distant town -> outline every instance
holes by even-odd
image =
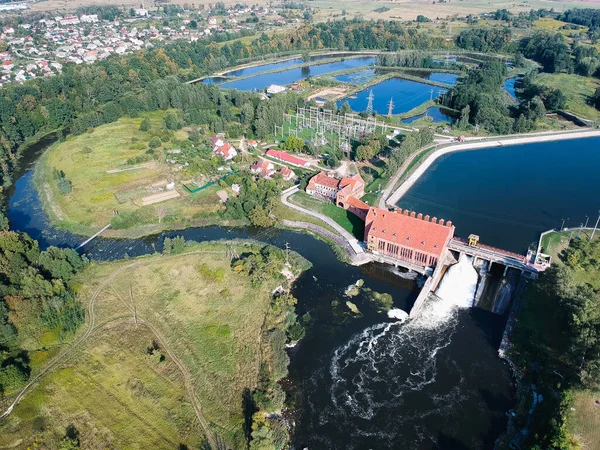
[[[14,81],[21,82],[35,78],[52,76],[62,72],[65,64],[88,64],[105,59],[112,55],[121,55],[177,41],[191,42],[219,34],[235,33],[253,35],[259,26],[263,28],[283,26],[290,20],[281,16],[277,9],[271,7],[238,5],[226,8],[218,2],[213,9],[189,11],[177,6],[168,6],[159,12],[143,8],[131,8],[125,16],[111,16],[103,12],[84,14],[88,9],[93,12],[93,7],[81,8],[79,13],[63,15],[41,14],[18,17],[18,25],[5,25],[0,27],[0,87]],[[27,10],[28,3],[0,4],[0,24],[3,17]]]

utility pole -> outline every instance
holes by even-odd
[[[369,94],[368,98],[367,96],[368,102],[366,112],[369,116],[372,115],[373,111],[373,104],[374,96],[372,90],[370,90]]]
[[[593,231],[591,236],[590,241],[593,240],[594,236],[595,233],[600,222],[600,209],[599,211],[599,215]]]
[[[289,243],[287,242],[285,243],[286,255],[286,262],[285,264],[288,268],[290,266],[289,261],[289,248],[290,250]]]
[[[586,220],[584,228],[587,228],[588,223],[589,219],[589,216],[586,215],[585,218],[586,216]]]
[[[394,106],[393,99],[394,98],[390,98],[390,100],[388,104],[388,118],[391,118],[393,113],[393,109],[395,105]]]
[[[561,226],[559,231],[562,231],[564,228],[565,220],[563,217],[562,221]],[[569,219],[570,218],[565,219],[568,221]]]

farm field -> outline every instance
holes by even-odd
[[[261,339],[266,314],[270,308],[273,289],[280,285],[289,287],[289,280],[280,273],[286,259],[279,254],[269,257],[270,270],[260,283],[254,283],[248,274],[232,271],[229,251],[234,247],[239,254],[260,251],[263,246],[237,242],[233,244],[204,243],[185,248],[184,253],[147,257],[129,261],[93,264],[73,280],[85,308],[95,297],[94,310],[95,330],[71,358],[33,389],[0,426],[0,447],[27,448],[35,442],[39,448],[55,448],[70,424],[78,430],[82,448],[176,448],[181,445],[200,449],[205,439],[190,394],[198,405],[211,430],[231,448],[242,448],[245,444],[243,395],[257,386],[261,359]],[[290,256],[291,270],[295,276],[309,264],[293,252]]]
[[[181,155],[169,155],[168,148],[178,152],[178,142],[187,140],[188,133],[183,130],[167,132],[161,128],[163,123],[163,113],[151,113],[146,115],[150,120],[152,129],[148,132],[139,131],[142,118],[121,118],[116,122],[100,126],[89,133],[69,137],[63,142],[57,143],[41,157],[36,167],[35,178],[47,211],[59,226],[77,231],[92,232],[113,221],[113,228],[128,228],[135,224],[167,224],[214,217],[219,208],[218,185],[191,195],[181,187],[187,172],[181,169],[179,164],[169,163],[170,159]],[[157,194],[166,193],[166,185],[175,181],[175,190],[178,194],[168,201],[153,203]],[[57,171],[61,171],[73,188],[67,193],[61,193],[57,181]],[[159,147],[152,151],[148,149],[151,139],[159,139]],[[166,134],[170,141],[161,142]],[[114,216],[116,211],[119,215],[117,223]],[[211,179],[198,178],[203,183]]]

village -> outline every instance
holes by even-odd
[[[222,33],[253,34],[259,30],[282,26],[288,23],[274,7],[236,5],[203,10],[186,10],[177,6],[174,13],[142,8],[131,8],[126,15],[118,16],[108,20],[100,14],[73,14],[59,15],[45,14],[42,19],[19,15],[18,24],[0,26],[0,87],[11,82],[23,82],[32,78],[53,76],[62,72],[64,64],[90,64],[107,58],[112,55],[122,55],[179,41],[192,42],[202,39],[208,39]],[[0,5],[0,19],[9,19],[14,14],[28,10],[28,3]]]

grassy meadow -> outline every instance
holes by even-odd
[[[0,424],[0,448],[57,448],[56,444],[62,440],[69,425],[73,425],[79,433],[81,448],[94,449],[117,448],[126,449],[171,448],[176,449],[181,444],[197,449],[204,441],[202,431],[196,421],[193,409],[186,397],[186,393],[181,375],[171,360],[167,359],[161,363],[151,359],[146,350],[152,345],[153,335],[146,329],[129,323],[108,328],[97,335],[84,346],[74,359],[46,377],[16,408],[12,415]]]
[[[81,433],[81,448],[175,448],[181,443],[198,449],[204,438],[184,381],[188,380],[194,396],[213,432],[232,448],[244,448],[246,440],[242,400],[245,390],[252,391],[257,385],[261,360],[261,336],[266,314],[270,307],[273,290],[279,285],[288,286],[290,282],[278,272],[257,285],[246,273],[233,273],[226,243],[205,243],[187,247],[183,254],[160,255],[116,262],[94,263],[72,281],[85,307],[95,295],[95,331],[60,368],[43,378],[0,426],[0,448],[27,448],[35,441],[43,448],[56,448],[54,444],[61,439],[67,426],[73,424]],[[292,270],[296,275],[308,265],[306,261],[292,253]],[[258,251],[262,245],[235,243],[234,247],[240,255],[253,250]]]
[[[139,206],[139,198],[152,194],[151,187],[153,183],[177,180],[179,174],[163,161],[162,148],[175,145],[168,142],[155,151],[159,158],[132,165],[127,161],[145,156],[152,134],[138,130],[143,118],[121,118],[116,122],[104,125],[78,136],[70,136],[63,142],[56,143],[40,159],[36,167],[35,179],[48,213],[55,223],[65,228],[86,233],[93,233],[111,221],[114,211],[118,211],[121,217],[135,225],[150,224],[169,224],[215,216],[219,208],[218,185],[190,196],[177,183],[176,188],[182,196],[168,201],[147,206]],[[60,193],[55,177],[55,170],[63,171],[72,186],[71,192],[65,195]],[[163,112],[148,113],[154,131],[163,127]],[[187,139],[187,131],[174,131],[174,139]]]
[[[536,83],[561,90],[567,98],[567,104],[565,109],[581,117],[591,120],[600,120],[600,111],[596,110],[590,103],[590,100],[596,90],[600,85],[599,81],[589,77],[585,77],[573,74],[557,73],[552,74],[546,73],[541,73],[536,79]]]

